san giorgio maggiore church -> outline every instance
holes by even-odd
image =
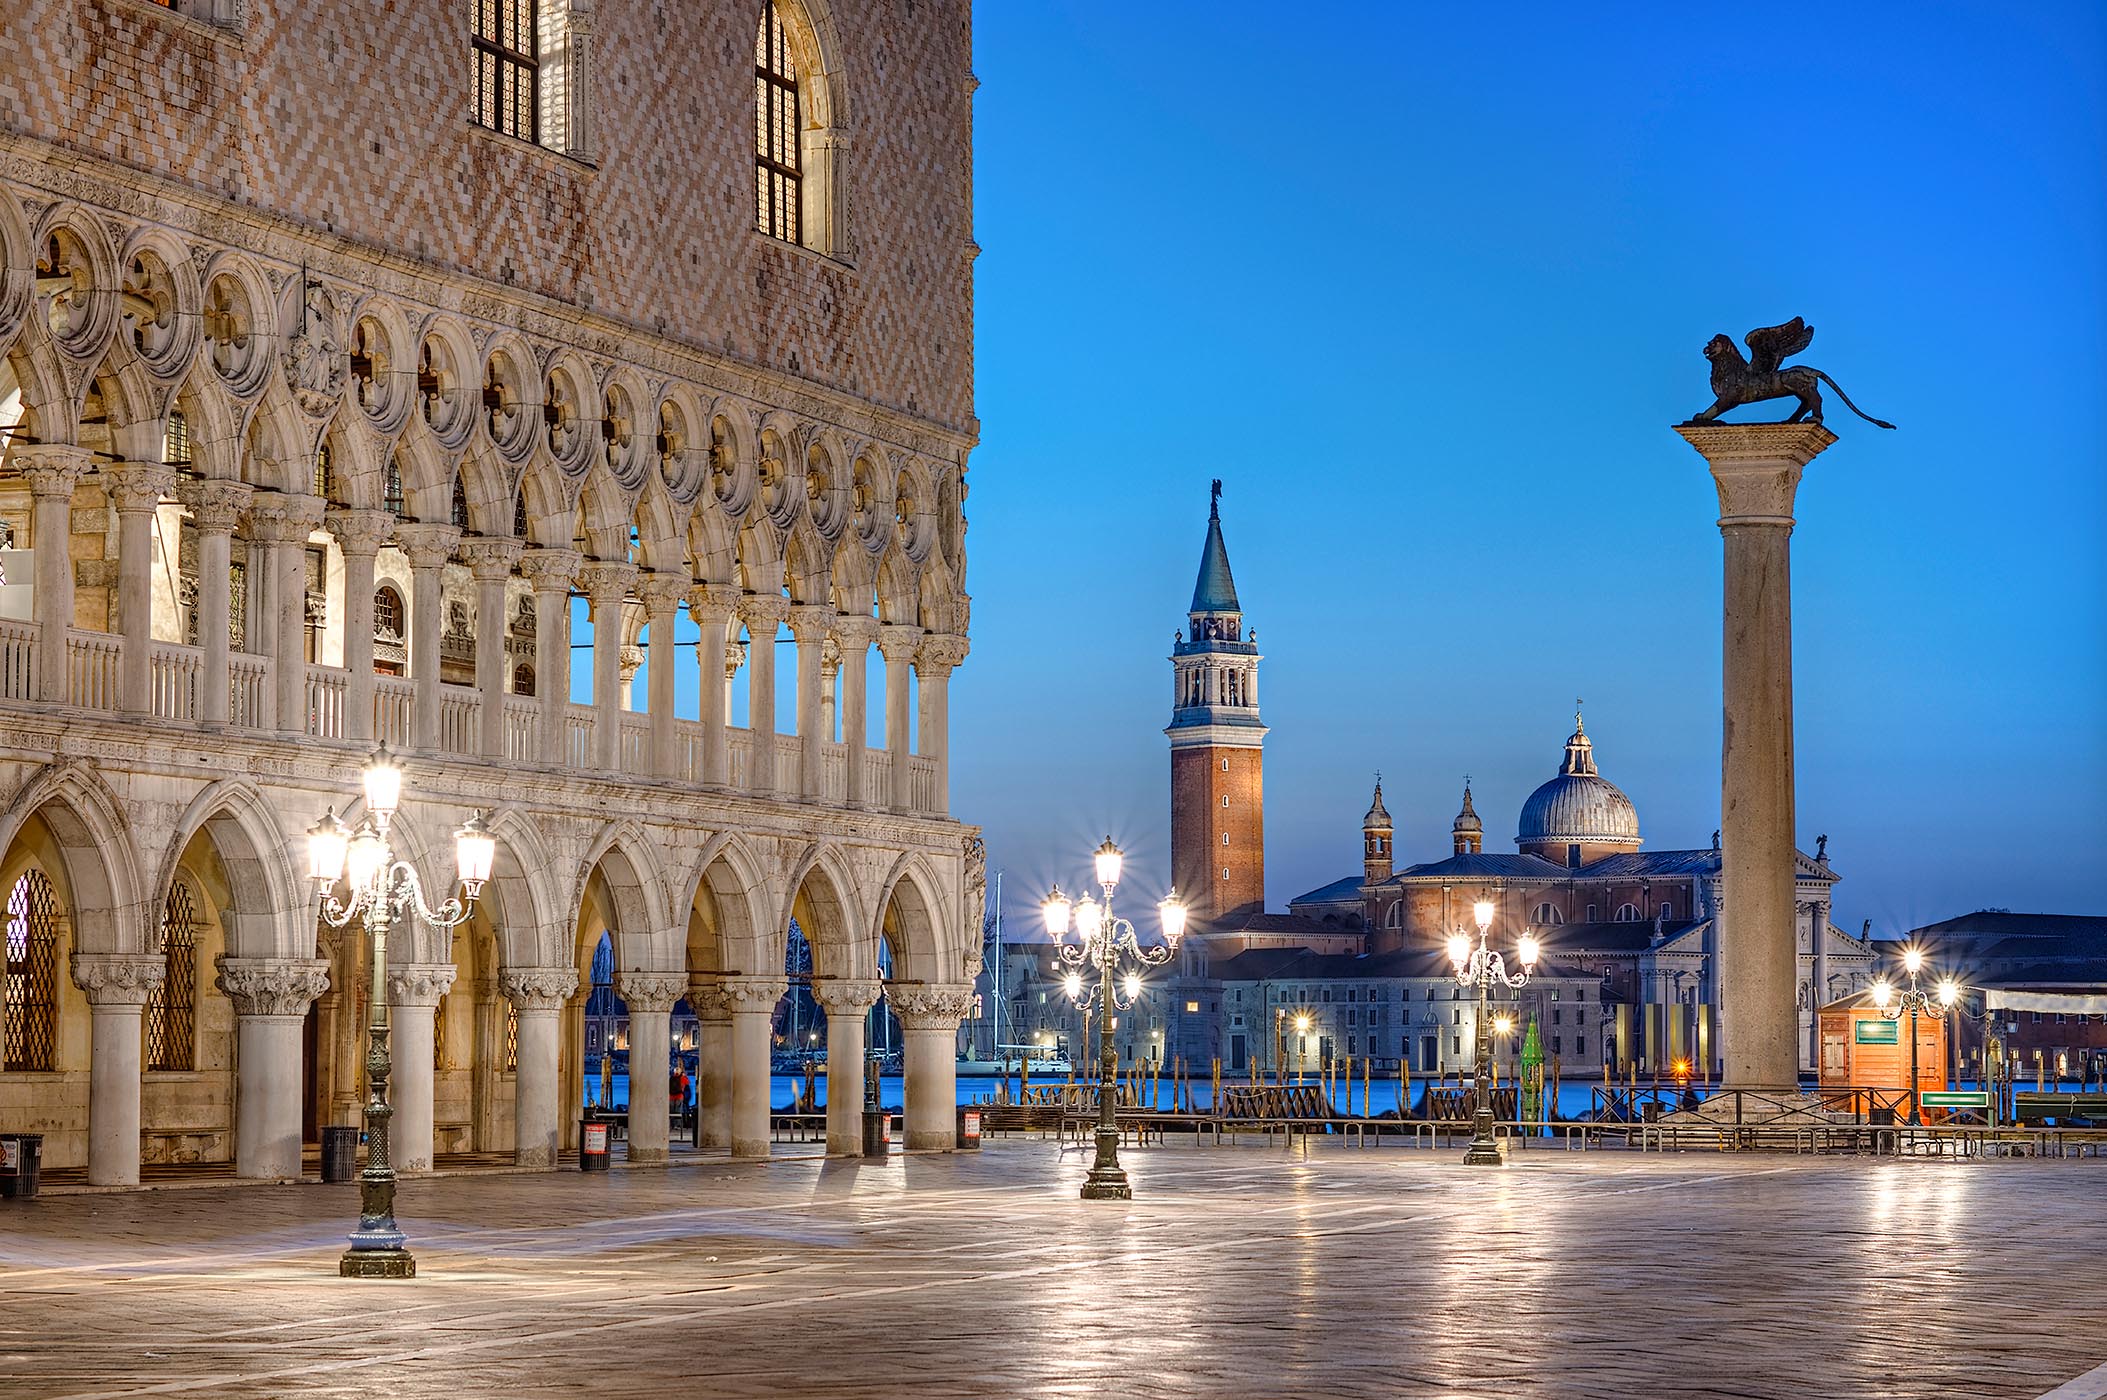
[[[786,0],[660,5],[244,0],[32,0],[0,7],[0,891],[0,1131],[42,1133],[45,1167],[122,1185],[148,1164],[227,1164],[241,1177],[298,1177],[320,1127],[360,1122],[370,990],[378,979],[393,1021],[393,1161],[413,1172],[454,1151],[549,1167],[576,1144],[591,1080],[586,1003],[619,1004],[643,1103],[663,1092],[673,1054],[697,1067],[700,1146],[766,1156],[772,1044],[793,923],[812,950],[801,989],[830,1014],[832,1151],[859,1153],[863,1029],[881,1018],[904,1036],[908,1146],[953,1143],[955,1041],[980,963],[982,845],[948,810],[948,681],[968,652],[965,504],[973,413],[972,33],[966,1]],[[390,836],[435,905],[454,887],[453,832],[477,815],[497,843],[493,877],[464,925],[396,924],[377,980],[362,932],[321,922],[304,837],[326,810],[360,823],[360,768],[379,742],[400,756],[407,784]],[[667,1156],[668,1115],[632,1120],[629,1156]]]
[[[1186,627],[1172,646],[1173,709],[1169,726],[1173,877],[1190,902],[1190,927],[1175,977],[1163,977],[1114,1031],[1123,1060],[1177,1059],[1203,1078],[1215,1056],[1229,1077],[1349,1056],[1384,1071],[1431,1075],[1468,1069],[1475,1055],[1474,994],[1457,986],[1444,945],[1453,931],[1473,931],[1472,903],[1495,901],[1494,944],[1507,950],[1522,927],[1534,929],[1545,947],[1537,976],[1495,1005],[1517,1028],[1495,1046],[1502,1061],[1516,1060],[1533,1016],[1544,1055],[1568,1078],[1717,1067],[1719,1016],[1731,1015],[1732,989],[1717,986],[1717,948],[1732,926],[1722,900],[1719,845],[1646,851],[1633,801],[1600,772],[1593,744],[1577,712],[1555,771],[1521,804],[1512,852],[1486,851],[1486,823],[1465,783],[1446,852],[1400,866],[1381,780],[1361,821],[1361,868],[1269,912],[1266,907],[1260,654],[1237,595],[1220,518],[1217,482]],[[1802,1069],[1815,1065],[1813,1007],[1871,985],[1876,957],[1868,942],[1831,925],[1831,892],[1837,880],[1823,841],[1814,856],[1797,855]],[[1082,1030],[1045,973],[1044,948],[1027,942],[1008,950],[1008,1014],[1019,1041],[1079,1049]]]

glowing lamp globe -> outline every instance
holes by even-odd
[[[1894,993],[1893,988],[1885,979],[1875,981],[1871,989],[1871,997],[1874,1004],[1878,1009],[1885,1011],[1893,1001]]]
[[[1095,852],[1094,860],[1097,882],[1102,886],[1116,886],[1120,879],[1123,862],[1123,853],[1108,835],[1104,842]]]
[[[1921,948],[1913,946],[1905,949],[1904,956],[1905,971],[1915,974],[1921,971],[1924,960],[1924,954]]]
[[[1512,1033],[1514,1023],[1511,1017],[1503,1014],[1496,1017],[1494,1024],[1496,1033],[1502,1036]]]
[[[1086,943],[1095,940],[1101,931],[1103,916],[1103,907],[1087,895],[1073,910],[1077,932]]]
[[[474,900],[491,877],[494,864],[495,840],[485,826],[482,813],[478,810],[455,834],[459,876],[468,899]]]
[[[1072,904],[1056,884],[1041,907],[1048,935],[1057,940],[1068,931]]]
[[[1141,990],[1142,983],[1138,975],[1129,972],[1124,979],[1123,988],[1124,995],[1130,1000],[1138,996]]]
[[[348,842],[344,870],[346,880],[352,891],[359,892],[370,888],[386,860],[387,849],[375,827],[372,818],[363,819],[358,829]]]
[[[1942,1006],[1950,1008],[1958,1001],[1960,989],[1956,981],[1950,977],[1941,980],[1937,987],[1937,999]]]
[[[1540,954],[1540,945],[1534,934],[1524,933],[1519,940],[1519,955],[1525,969],[1533,968]]]
[[[1167,941],[1175,946],[1183,935],[1187,918],[1186,906],[1173,887],[1163,900],[1159,902],[1158,909],[1164,935]]]
[[[1489,929],[1494,917],[1495,907],[1492,901],[1486,900],[1478,900],[1473,905],[1473,917],[1478,928],[1482,931]]]
[[[1450,936],[1446,943],[1449,956],[1459,969],[1468,961],[1470,952],[1470,942],[1465,935],[1458,933]]]
[[[403,783],[402,769],[384,745],[377,748],[365,766],[362,776],[367,810],[383,831],[399,806]]]
[[[1065,978],[1065,990],[1072,1000],[1080,1002],[1083,996],[1083,981],[1079,974],[1071,972]]]
[[[333,887],[342,876],[351,833],[330,809],[308,833],[311,876],[323,891]]]

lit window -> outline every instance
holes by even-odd
[[[537,0],[472,0],[474,30],[472,44],[476,68],[474,121],[485,128],[528,141],[539,141],[539,52]]]
[[[1200,1009],[1199,1001],[1189,1000],[1185,1004],[1185,1009],[1187,1013],[1198,1013]]]
[[[800,242],[801,182],[800,146],[802,131],[797,73],[785,27],[773,3],[765,3],[756,39],[754,104],[757,207],[757,227],[762,233],[791,242]]]
[[[194,1067],[194,1044],[196,969],[196,938],[199,922],[189,886],[180,879],[172,885],[165,902],[161,930],[165,977],[149,998],[145,1016],[146,1069],[150,1071],[191,1071]]]
[[[58,999],[59,913],[55,887],[41,870],[31,867],[15,884],[6,903],[4,983],[0,983],[0,994],[4,994],[4,1035],[0,1035],[0,1070],[51,1071],[54,1067]]]

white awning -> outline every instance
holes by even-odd
[[[2076,1014],[2107,1014],[2107,993],[2029,991],[1986,988],[1983,993],[1986,1011],[1999,1009]]]

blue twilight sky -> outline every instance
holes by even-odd
[[[1015,919],[1055,876],[1072,885],[1107,828],[1129,846],[1138,894],[1167,879],[1168,647],[1193,587],[1211,476],[1225,479],[1224,522],[1241,597],[1262,644],[1270,903],[1356,870],[1372,770],[1383,770],[1401,863],[1440,857],[1467,772],[1493,849],[1509,850],[1520,801],[1554,771],[1580,695],[1603,772],[1634,798],[1649,849],[1706,844],[1718,822],[1720,540],[1704,465],[1667,427],[1708,403],[1703,341],[1804,314],[1819,331],[1807,358],[1899,432],[1877,432],[1828,401],[1841,442],[1807,472],[1794,539],[1800,843],[1829,833],[1841,925],[1891,931],[1983,906],[2107,913],[2107,429],[2107,8],[2094,3],[1842,5],[1779,14],[1711,6],[1289,6],[1170,0],[1148,5],[997,0],[976,13],[979,447],[969,503],[974,652],[954,681],[954,810],[983,825]]]

